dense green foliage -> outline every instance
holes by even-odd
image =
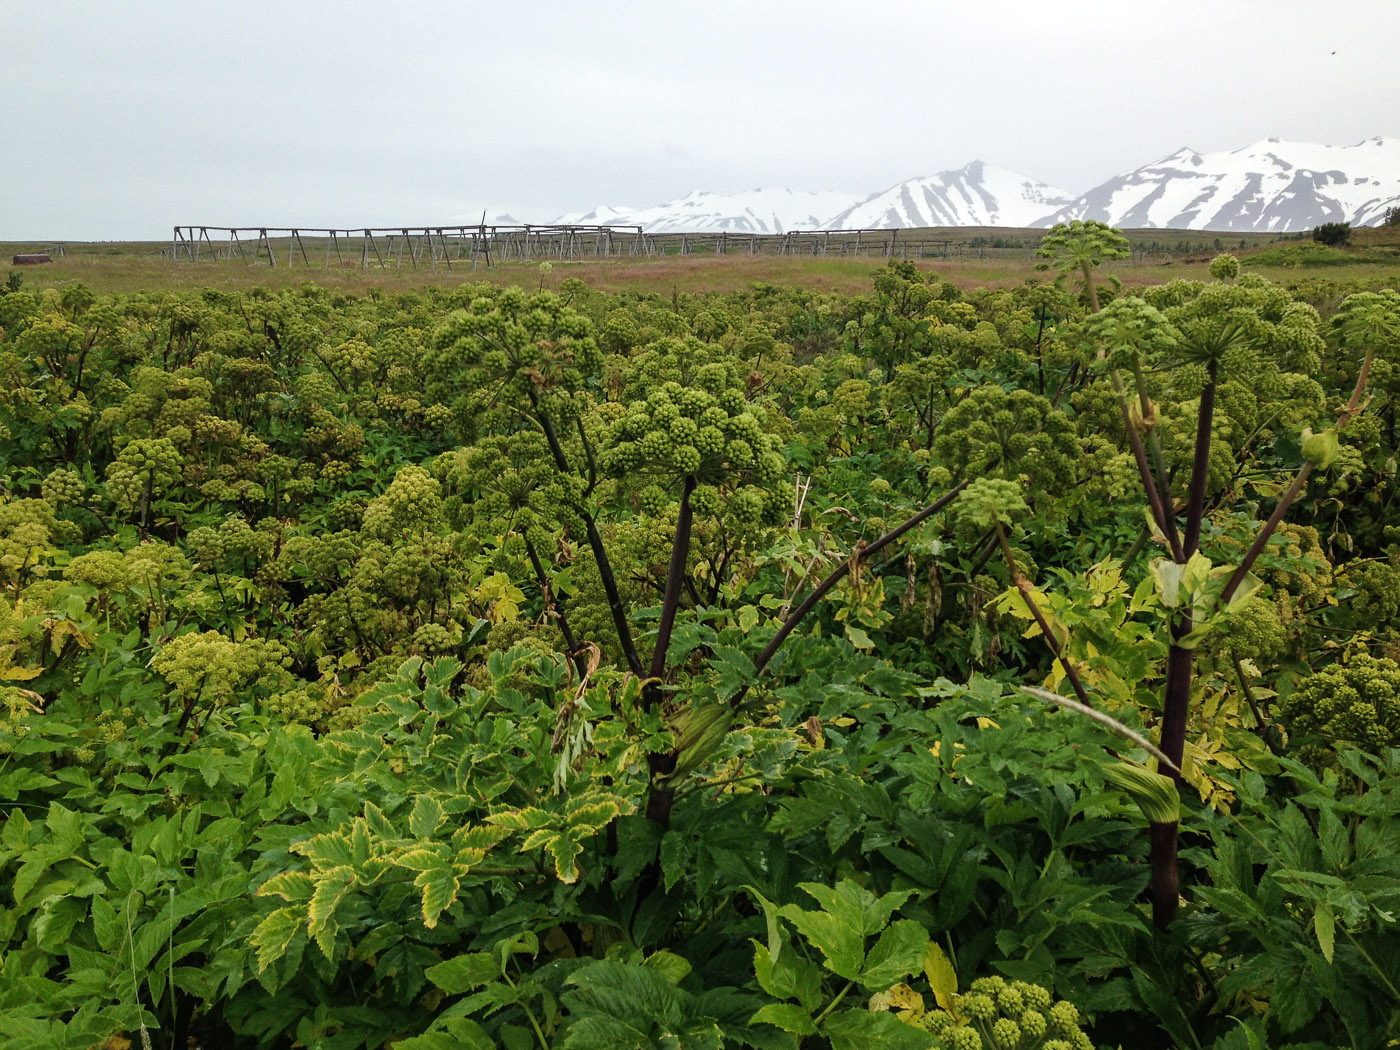
[[[1079,223],[1051,230],[1042,251],[1067,282],[966,293],[904,262],[880,268],[860,298],[760,285],[728,296],[605,295],[566,279],[559,292],[475,285],[361,299],[320,290],[92,295],[84,287],[0,294],[0,873],[0,1037],[17,1049],[97,1046],[116,1036],[170,1046],[377,1048],[864,1047],[1024,1050],[1160,1045],[1220,1049],[1386,1047],[1400,1035],[1400,538],[1397,496],[1400,294],[1311,288],[1306,301],[1220,257],[1209,282],[1175,282],[1135,293],[1096,285],[1096,264],[1124,251],[1115,230]],[[1022,685],[1085,702],[1089,716],[1045,702]]]
[[[1346,244],[1349,240],[1351,235],[1351,225],[1346,222],[1328,222],[1313,228],[1311,236],[1314,241],[1327,245],[1333,246]]]

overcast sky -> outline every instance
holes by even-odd
[[[1400,133],[1400,78],[1393,64],[1400,14],[1396,0],[790,0],[529,0],[481,2],[250,0],[0,0],[0,240],[160,239],[176,224],[342,227],[475,222],[484,210],[538,223],[604,203],[640,207],[669,201],[694,189],[731,192],[765,186],[870,194],[908,178],[986,161],[1076,192],[1187,146],[1205,152],[1238,148],[1268,137],[1340,145]]]

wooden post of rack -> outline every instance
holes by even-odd
[[[366,228],[364,231],[365,243],[363,251],[363,266],[367,269],[368,257],[368,252],[372,249],[379,264],[381,269],[387,268],[384,259],[379,250],[371,229]]]
[[[309,267],[309,258],[307,254],[306,249],[301,237],[301,231],[294,228],[291,232],[291,236],[300,252],[303,258],[304,264]],[[290,250],[289,252],[289,267],[290,265]]]

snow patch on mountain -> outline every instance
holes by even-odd
[[[595,224],[640,225],[649,233],[693,232],[717,232],[778,234],[794,230],[827,228],[822,224],[832,215],[851,206],[855,198],[851,194],[833,191],[799,191],[784,189],[756,189],[740,193],[724,194],[695,191],[681,198],[654,207],[638,209],[601,205],[587,212],[564,215],[555,220],[558,224],[587,225]]]
[[[558,217],[554,222],[558,225],[636,225],[630,221],[634,210],[625,206],[617,207],[601,204],[590,211],[581,213],[571,213]]]
[[[838,229],[878,229],[947,226],[985,226],[1028,227],[1052,210],[1069,204],[1076,195],[1003,168],[976,161],[962,168],[901,182],[832,217],[823,228]]]

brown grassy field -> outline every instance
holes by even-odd
[[[312,265],[250,265],[241,261],[175,261],[161,254],[160,242],[106,242],[70,245],[49,264],[19,268],[28,287],[61,287],[79,281],[99,293],[206,288],[244,290],[259,286],[280,289],[309,283],[349,293],[396,292],[479,281],[556,289],[565,278],[576,277],[603,291],[635,290],[660,294],[722,292],[746,288],[756,282],[854,294],[869,291],[871,271],[885,261],[879,256],[667,255],[651,258],[553,260],[545,273],[538,262],[506,262],[473,270],[465,261],[390,268],[322,267],[315,251]],[[1204,279],[1218,240],[1247,266],[1287,286],[1314,277],[1363,285],[1394,284],[1400,277],[1400,228],[1357,230],[1344,266],[1250,265],[1250,256],[1290,246],[1269,235],[1215,235],[1198,231],[1126,230],[1139,253],[1134,259],[1107,264],[1103,269],[1131,287],[1162,283],[1177,278]],[[996,234],[999,247],[985,249],[986,259],[969,249],[959,257],[913,260],[920,269],[933,272],[963,288],[1012,286],[1049,278],[1036,268],[1032,250],[1042,232],[1031,230],[927,231],[930,238],[953,233],[963,239],[989,240]],[[45,247],[41,244],[0,243],[0,259]]]

